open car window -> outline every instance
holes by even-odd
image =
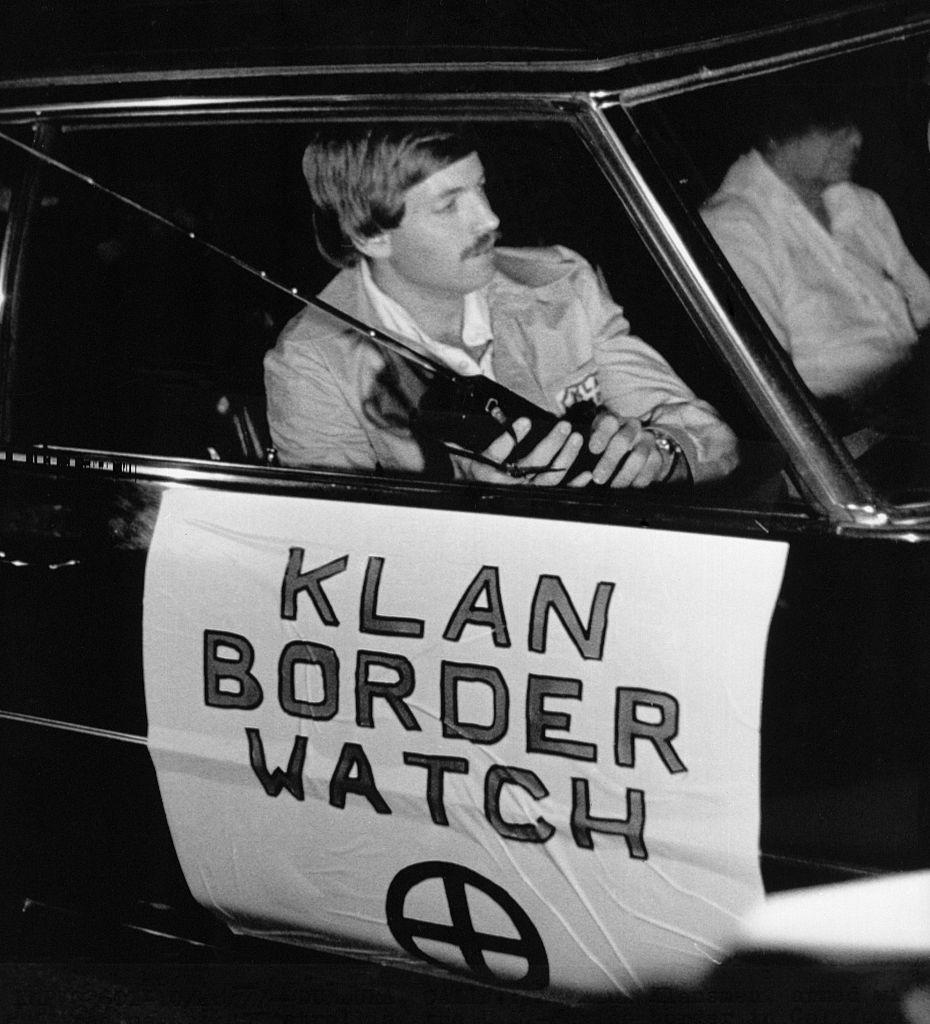
[[[46,133],[43,145],[53,162],[26,155],[38,182],[27,223],[28,240],[18,262],[9,320],[14,336],[8,442],[19,449],[39,445],[239,463],[273,463],[261,363],[286,323],[304,307],[299,295],[315,296],[336,272],[315,249],[309,196],[300,171],[302,152],[314,125],[303,120],[224,124],[213,122],[71,125]],[[711,403],[739,437],[743,463],[728,481],[707,490],[711,500],[767,505],[795,501],[779,451],[671,289],[613,191],[570,123],[473,124],[487,173],[489,200],[501,220],[502,244],[509,246],[565,246],[588,260],[630,322],[632,332],[660,352],[697,396]]]
[[[930,497],[930,434],[926,400],[930,390],[930,155],[927,148],[930,89],[926,83],[929,37],[906,38],[903,33],[894,40],[772,69],[763,68],[671,88],[656,98],[634,103],[629,111],[708,232],[709,246],[723,256],[833,427],[876,493],[892,504],[924,504]],[[821,139],[841,139],[843,128],[854,128],[860,137],[849,176],[822,169],[825,190],[814,203],[784,156],[784,146],[811,135],[796,111],[805,98],[821,124],[832,108],[836,122],[820,132]]]

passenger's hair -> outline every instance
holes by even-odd
[[[773,144],[778,145],[817,130],[829,132],[858,124],[864,111],[861,97],[855,96],[855,86],[829,77],[824,73],[809,73],[804,76],[771,76],[760,84],[754,118],[753,145],[762,151]]]
[[[314,227],[318,249],[328,261],[339,267],[357,264],[361,254],[353,241],[367,239],[398,226],[404,215],[404,192],[434,173],[475,152],[474,142],[461,132],[444,129],[394,126],[374,129],[318,133],[306,147],[302,167],[314,204]]]

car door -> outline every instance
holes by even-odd
[[[766,644],[791,538],[824,535],[823,516],[801,498],[808,461],[791,462],[726,358],[711,348],[667,278],[641,200],[605,151],[594,161],[591,133],[612,136],[584,107],[527,100],[516,118],[475,100],[444,112],[474,119],[488,168],[490,196],[514,246],[563,245],[582,253],[640,333],[740,435],[743,463],[729,478],[689,490],[609,491],[466,485],[416,476],[392,477],[274,466],[265,423],[260,362],[283,325],[332,273],[315,258],[299,158],[314,121],[331,125],[379,111],[342,100],[299,118],[236,111],[99,118],[92,105],[34,136],[10,125],[3,147],[19,170],[20,204],[7,262],[3,535],[3,851],[8,889],[96,901],[121,914],[168,905],[197,922],[202,907],[236,932],[349,952],[424,970],[454,970],[479,981],[549,994],[628,991],[654,980],[699,975],[726,946],[738,916],[766,890],[759,862],[761,723]]]

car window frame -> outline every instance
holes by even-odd
[[[465,95],[437,94],[380,98],[351,96],[255,97],[203,101],[129,100],[101,104],[90,101],[6,117],[0,107],[0,125],[39,125],[37,142],[55,126],[114,127],[122,121],[155,124],[184,117],[185,122],[243,119],[251,123],[306,119],[339,121],[404,120],[427,116],[434,121],[554,121],[569,125],[585,144],[653,256],[699,327],[734,369],[749,403],[757,403],[775,419],[775,436],[787,450],[806,498],[814,506],[772,510],[772,515],[794,525],[822,517],[834,523],[862,522],[874,514],[873,497],[833,448],[815,415],[773,371],[759,374],[757,360],[764,362],[772,354],[746,341],[721,314],[717,298],[691,257],[686,236],[668,215],[635,160],[604,114],[613,98],[585,93],[476,93]],[[609,504],[559,491],[560,517],[603,518],[594,510],[603,505],[605,522],[635,514],[653,520],[663,506],[677,522],[682,514],[707,530],[708,518],[688,495],[613,494]],[[255,481],[254,473],[243,476],[227,462],[219,471],[208,462],[184,464],[174,475],[167,466],[186,462],[168,457],[129,457],[127,453],[93,452],[58,448],[47,453],[50,465],[72,450],[69,464],[123,465],[131,461],[135,474],[156,479],[197,480],[199,468],[206,484]],[[747,524],[744,512],[757,522],[769,514],[764,508],[724,509],[711,505],[711,518]],[[489,495],[513,490],[505,487],[482,487],[480,503],[473,487],[463,505],[509,508],[513,500],[496,500]],[[362,477],[367,493],[384,498],[398,479]],[[29,211],[13,203],[20,216],[10,218],[7,237],[21,236]],[[266,467],[260,477],[266,487],[296,471]],[[0,287],[15,283],[15,253],[11,248]],[[413,488],[434,503],[450,484]],[[283,490],[301,489],[320,474],[308,469]],[[350,476],[346,491],[357,493],[355,475],[322,474],[330,480]],[[718,318],[708,331],[707,315]],[[517,506],[537,505],[522,498]],[[12,303],[5,303],[4,323]],[[4,340],[9,344],[8,329],[4,327]],[[792,428],[800,421],[801,433]]]

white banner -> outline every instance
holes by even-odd
[[[480,981],[550,994],[631,993],[647,983],[692,981],[719,959],[744,910],[763,894],[758,864],[760,708],[764,645],[787,554],[786,544],[633,528],[180,488],[165,493],[148,559],[145,590],[144,645],[149,742],[177,852],[193,894],[234,929],[422,969],[448,966]]]

